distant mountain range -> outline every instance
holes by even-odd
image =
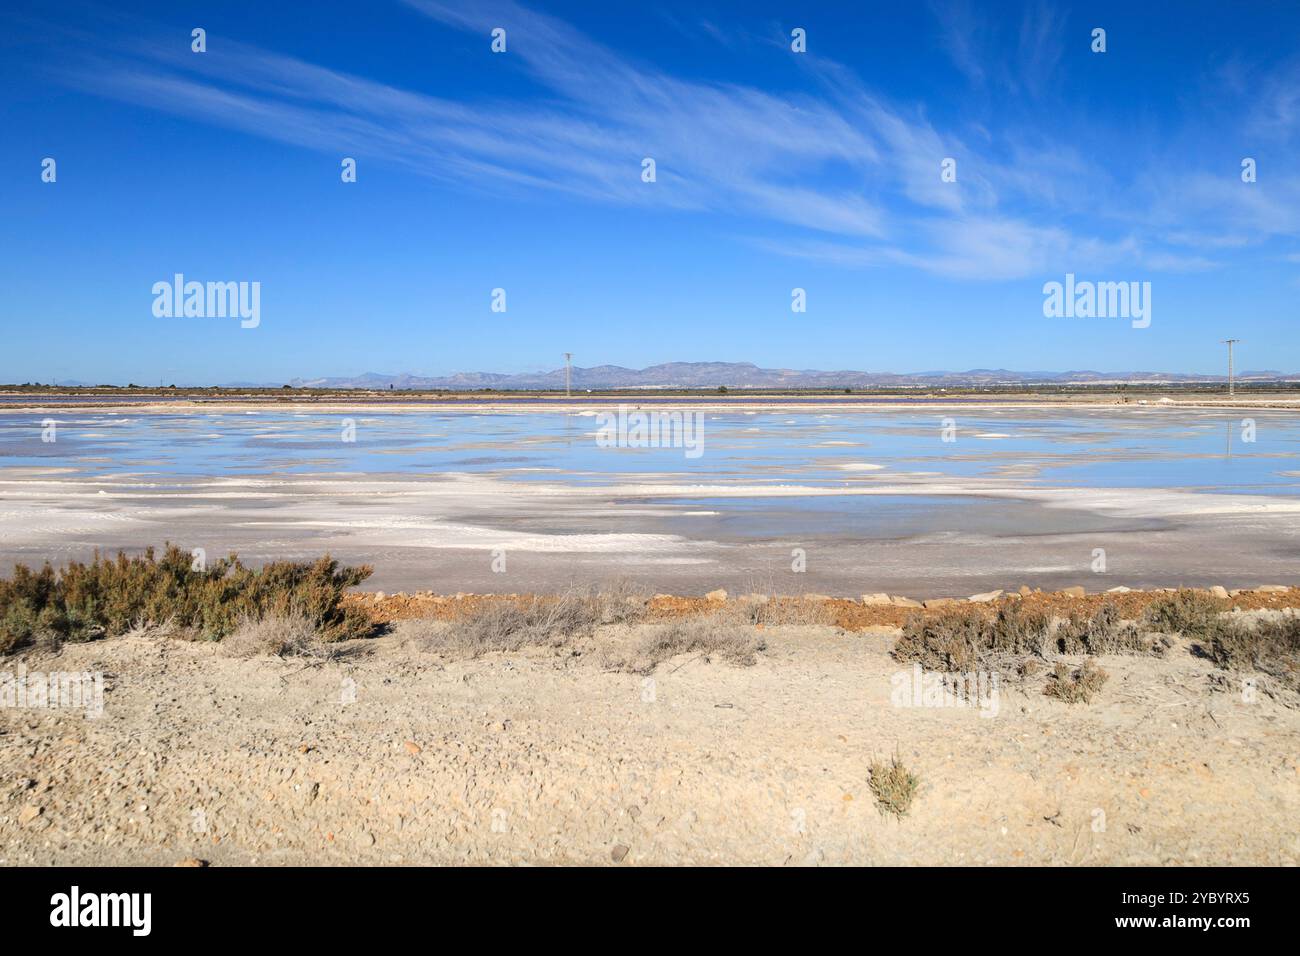
[[[572,368],[573,389],[653,389],[694,388],[777,389],[895,387],[953,387],[1048,384],[1170,384],[1223,383],[1227,376],[1145,371],[1103,372],[1086,370],[1058,372],[976,369],[963,372],[931,371],[908,373],[876,373],[846,370],[838,371],[764,369],[750,363],[674,362],[636,370],[612,365]],[[476,372],[434,378],[410,373],[388,374],[371,372],[353,377],[294,379],[288,384],[298,387],[415,390],[481,390],[564,389],[566,372],[563,367],[547,372],[510,374]],[[1238,382],[1300,381],[1300,373],[1286,374],[1274,371],[1246,371],[1236,375]],[[252,383],[233,383],[245,387]]]

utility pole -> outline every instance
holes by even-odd
[[[1225,340],[1221,340],[1221,344],[1226,344],[1228,347],[1228,393],[1229,397],[1233,397],[1235,393],[1233,353],[1233,348],[1234,344],[1240,342],[1240,339],[1229,339]]]
[[[566,362],[566,398],[571,397],[571,363],[572,353],[566,352],[564,354]]]

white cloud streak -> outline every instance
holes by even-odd
[[[337,155],[372,156],[456,187],[567,195],[591,201],[738,218],[765,248],[846,266],[911,268],[956,279],[1003,279],[1141,261],[1149,268],[1205,268],[1210,260],[1173,253],[1126,225],[1109,237],[1078,235],[1064,223],[1096,200],[1107,179],[1077,149],[1010,139],[1001,162],[927,120],[921,107],[901,107],[870,91],[848,69],[806,53],[806,64],[822,93],[776,94],[746,86],[685,80],[612,51],[564,22],[504,0],[452,5],[434,0],[403,0],[435,22],[476,36],[486,52],[492,27],[508,30],[509,67],[523,69],[539,95],[516,99],[458,100],[402,89],[251,47],[224,42],[221,56],[194,56],[143,43],[84,65],[74,81],[93,92]],[[1030,89],[1042,88],[1059,61],[1059,21],[1038,4],[1026,16],[1018,38]],[[978,84],[988,79],[969,37],[978,33],[968,7],[961,5],[943,36],[954,61]],[[1213,183],[1192,180],[1194,198],[1238,230],[1261,220],[1278,229],[1267,209],[1226,208]],[[938,164],[946,156],[958,159],[959,184],[941,183]],[[1279,91],[1269,123],[1293,115],[1293,100]],[[641,159],[649,155],[657,162],[658,183],[641,183]]]

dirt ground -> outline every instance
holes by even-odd
[[[105,672],[104,716],[95,720],[69,710],[0,708],[0,863],[9,864],[372,864],[1111,864],[1297,864],[1300,858],[1300,707],[1292,700],[1241,693],[1241,677],[1223,675],[1182,640],[1163,658],[1112,656],[1100,659],[1110,678],[1093,704],[1067,704],[1043,695],[1043,679],[1002,683],[994,717],[973,708],[900,706],[890,679],[908,669],[888,656],[897,632],[885,623],[850,631],[832,626],[769,626],[756,665],[745,668],[686,654],[662,664],[649,676],[609,671],[596,653],[537,649],[452,663],[422,648],[409,629],[347,646],[338,660],[231,658],[217,646],[139,634],[6,659],[0,670]],[[896,755],[921,781],[912,808],[901,819],[879,813],[868,784],[871,761]]]

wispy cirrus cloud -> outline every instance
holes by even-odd
[[[174,46],[139,43],[80,66],[72,80],[97,93],[321,151],[377,158],[455,187],[572,197],[587,201],[734,217],[767,249],[852,267],[910,268],[959,279],[1000,279],[1121,262],[1143,262],[1150,268],[1206,268],[1210,260],[1166,248],[1159,235],[1136,221],[1093,232],[1079,226],[1112,185],[1082,151],[1017,130],[941,129],[928,119],[922,104],[899,104],[870,90],[847,67],[807,54],[802,57],[812,92],[776,94],[753,86],[691,80],[615,52],[567,23],[506,0],[453,4],[430,0],[402,0],[437,24],[486,38],[495,26],[509,31],[509,68],[522,69],[534,90],[530,96],[455,98],[404,89],[250,46],[224,41],[221,57],[169,52]],[[1026,69],[1016,82],[1037,90],[1049,79],[1060,57],[1060,22],[1050,7],[1036,3],[1030,7],[1015,39]],[[975,83],[990,79],[974,45],[958,38],[981,35],[970,8],[962,6],[948,42],[954,58]],[[960,184],[940,182],[939,161],[950,156],[959,159]],[[640,181],[641,159],[654,157],[659,179],[652,188]]]
[[[1064,46],[1064,19],[1059,8],[1043,0],[1030,0],[1016,18],[1014,7],[998,10],[991,17],[986,4],[981,8],[970,0],[930,0],[929,9],[938,27],[941,44],[954,66],[977,86],[992,86],[1016,94],[1040,95],[1048,86],[1057,70]]]

